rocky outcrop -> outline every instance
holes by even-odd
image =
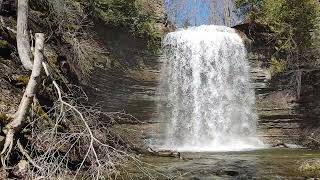
[[[319,70],[311,69],[292,70],[276,74],[271,71],[271,55],[275,53],[274,42],[273,33],[268,26],[254,22],[247,22],[233,27],[239,30],[240,34],[247,46],[248,52],[248,57],[250,62],[251,68],[252,83],[256,93],[256,102],[257,112],[259,116],[258,125],[260,136],[264,138],[265,142],[272,144],[284,143],[287,144],[298,144],[307,147],[315,147],[319,145],[317,134],[319,127],[319,108],[320,100],[318,91],[320,82],[319,77]]]
[[[291,90],[289,90],[276,83],[272,81],[270,73],[267,68],[262,67],[259,59],[251,59],[251,68],[252,82],[255,89],[256,95],[256,105],[259,118],[258,123],[259,133],[267,143],[274,144],[281,142],[284,143],[296,143],[299,138],[299,134],[296,133],[300,126],[301,120],[295,111],[296,105],[296,94]]]
[[[159,49],[150,48],[150,40],[147,36],[143,37],[138,37],[128,29],[112,26],[102,21],[96,21],[94,30],[96,31],[98,39],[101,43],[108,51],[108,59],[105,63],[101,63],[91,76],[90,81],[86,89],[89,98],[90,104],[97,104],[101,106],[104,111],[124,111],[133,115],[142,121],[148,121],[154,117],[156,112],[155,94],[159,76],[160,64],[160,56],[158,52]],[[157,37],[162,37],[171,29],[166,21],[166,16],[164,10],[164,5],[162,0],[153,0],[149,1],[143,0],[136,0],[137,6],[141,14],[149,14],[151,19],[149,23]]]
[[[256,94],[256,102],[257,111],[259,116],[258,125],[260,136],[262,136],[267,143],[272,144],[282,143],[291,144],[297,144],[305,147],[316,148],[320,143],[318,142],[319,136],[317,135],[320,127],[319,119],[320,111],[319,85],[320,81],[320,70],[314,69],[302,69],[298,71],[288,71],[272,76],[271,75],[268,66],[265,62],[267,57],[264,53],[267,51],[261,51],[258,48],[253,50],[249,53],[249,57],[252,71],[251,72],[253,84]]]

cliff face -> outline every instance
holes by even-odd
[[[319,127],[320,99],[319,97],[320,69],[310,69],[290,70],[272,75],[270,55],[275,51],[265,42],[270,42],[271,33],[267,26],[252,23],[240,25],[235,27],[244,33],[243,36],[244,40],[252,43],[248,43],[248,56],[251,66],[251,70],[252,82],[255,88],[256,96],[256,104],[259,117],[258,125],[260,134],[267,143],[274,144],[284,143],[287,144],[295,144],[307,147],[315,148],[319,147],[318,136]]]
[[[271,48],[267,46],[264,42],[269,40],[271,31],[262,25],[253,25],[256,27],[236,27],[248,46],[248,56],[251,67],[252,82],[256,92],[257,106],[257,111],[259,116],[258,125],[260,135],[267,143],[274,144],[284,143],[287,144],[295,144],[310,147],[317,147],[316,141],[319,124],[319,112],[320,102],[318,89],[319,87],[319,70],[306,70],[285,72],[272,76],[270,69],[270,61],[269,56],[272,52]],[[144,122],[152,121],[152,118],[156,116],[156,90],[161,62],[161,56],[157,54],[152,54],[148,53],[148,47],[146,41],[141,38],[137,38],[127,31],[121,31],[99,24],[96,29],[101,40],[109,49],[114,59],[105,68],[98,68],[92,76],[90,87],[88,91],[92,103],[99,103],[105,111],[124,111],[132,114]],[[148,135],[144,133],[145,139],[148,136],[159,136],[156,134]],[[165,26],[164,20],[160,25]],[[250,42],[254,37],[254,43]],[[150,126],[149,130],[154,128]],[[251,35],[250,39],[247,37]]]
[[[139,34],[139,29],[134,29],[124,26],[115,26],[109,23],[107,18],[101,18],[95,22],[95,27],[94,29],[97,34],[97,38],[108,51],[108,60],[95,70],[91,77],[88,85],[86,89],[91,104],[99,103],[104,111],[124,111],[133,115],[143,121],[147,121],[151,119],[156,108],[155,99],[155,95],[157,84],[157,80],[160,67],[160,54],[159,54],[161,39],[165,34],[172,29],[167,23],[162,0],[137,0],[135,6],[139,16],[142,14],[148,15],[149,19],[141,24],[147,25],[148,33],[143,33]],[[150,41],[156,40],[156,43]]]
[[[310,70],[306,69],[296,72],[285,72],[270,79],[267,70],[259,65],[259,61],[252,61],[253,66],[256,66],[253,73],[256,86],[257,104],[257,109],[259,116],[259,120],[258,124],[262,137],[264,137],[266,141],[272,144],[284,143],[289,144],[297,144],[306,147],[316,148],[320,146],[317,139],[319,139],[318,133],[320,126],[320,120],[319,115],[320,111],[319,84],[320,70]],[[301,78],[301,86],[299,85]]]
[[[93,25],[92,31],[96,33],[94,40],[104,47],[106,58],[96,59],[95,68],[90,75],[88,82],[83,81],[78,82],[77,73],[70,72],[69,65],[72,61],[72,57],[68,56],[70,47],[57,39],[46,42],[46,50],[50,50],[50,57],[47,58],[55,65],[53,68],[67,77],[71,82],[84,85],[89,96],[90,104],[98,104],[102,106],[104,111],[125,111],[129,113],[151,117],[154,107],[152,99],[155,92],[157,73],[159,68],[158,55],[158,50],[160,46],[161,40],[165,33],[170,30],[167,24],[163,5],[161,0],[111,0],[94,0],[94,7],[92,15]],[[1,72],[0,79],[0,110],[1,116],[6,114],[11,115],[15,112],[19,103],[21,95],[28,79],[29,72],[23,70],[19,61],[17,52],[15,50],[15,34],[4,28],[0,29],[0,68]],[[44,21],[37,19],[47,15],[45,9],[35,1],[30,1],[31,8],[29,22],[29,28],[36,32],[49,29]],[[5,0],[2,8],[1,15],[3,20],[2,25],[14,30],[16,25],[15,16],[16,10],[15,1],[9,0]],[[81,0],[76,1],[91,8],[86,0]]]
[[[89,99],[89,104],[100,106],[104,112],[123,111],[132,114],[142,121],[151,121],[156,114],[156,91],[161,63],[161,56],[158,52],[161,38],[168,32],[172,30],[167,21],[162,0],[140,0],[134,1],[135,12],[129,21],[136,19],[138,23],[133,26],[114,22],[112,18],[121,15],[124,21],[130,14],[123,13],[117,14],[110,14],[108,6],[101,6],[112,1],[96,0],[101,5],[98,9],[99,13],[94,17],[95,21],[93,29],[96,33],[95,39],[107,50],[107,58],[100,60],[90,76],[88,82],[83,83]],[[248,48],[252,72],[253,84],[256,90],[257,104],[257,111],[259,115],[259,121],[258,125],[262,136],[267,142],[276,143],[282,142],[298,144],[310,147],[318,147],[318,141],[320,106],[319,90],[320,70],[306,70],[291,72],[287,72],[271,77],[267,61],[270,50],[263,42],[267,40],[269,31],[263,27],[259,27],[253,31],[249,31],[247,26],[237,27],[243,32],[241,36],[253,35],[258,39]],[[0,44],[1,57],[0,62],[0,111],[0,119],[5,114],[12,115],[17,108],[23,88],[27,79],[28,72],[24,72],[20,65],[13,48],[15,41],[13,35],[2,30]],[[15,21],[11,15],[4,21],[13,29]],[[126,6],[126,8],[133,8],[133,6]],[[54,43],[48,46],[56,46]]]
[[[295,110],[297,106],[296,99],[296,95],[295,91],[284,84],[278,83],[281,81],[281,77],[277,77],[277,80],[271,77],[269,70],[265,67],[262,66],[261,59],[254,56],[253,53],[249,53],[249,57],[252,69],[252,80],[255,88],[256,96],[256,102],[257,112],[259,116],[258,125],[260,136],[262,136],[266,142],[271,144],[286,143],[295,144],[298,142],[299,136],[298,132],[300,125],[302,119],[300,118]]]

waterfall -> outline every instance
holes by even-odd
[[[233,29],[227,27],[210,25],[212,26],[202,26],[179,30],[168,34],[163,41],[164,54],[165,58],[161,70],[161,78],[159,88],[161,100],[159,108],[160,115],[160,119],[166,122],[165,133],[161,148],[183,151],[234,151],[258,148],[264,146],[258,138],[256,134],[256,122],[257,116],[254,109],[255,99],[255,95],[250,83],[250,75],[249,66],[246,56],[246,50],[241,38]]]

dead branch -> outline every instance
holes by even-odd
[[[18,138],[17,143],[18,148],[20,151],[26,158],[33,166],[39,169],[43,169],[38,165],[36,163],[35,161],[34,163],[34,161],[30,156],[26,150],[25,150],[21,144],[19,139]]]
[[[31,179],[40,178],[53,178],[74,179],[78,178],[97,179],[104,177],[111,179],[116,178],[120,173],[118,169],[123,167],[126,160],[131,159],[141,171],[149,177],[152,177],[147,170],[142,167],[143,163],[132,155],[128,154],[120,144],[116,145],[116,141],[114,137],[108,133],[108,128],[104,126],[106,122],[99,122],[98,116],[102,115],[108,116],[107,114],[81,105],[76,102],[76,98],[70,97],[63,92],[49,70],[49,65],[45,62],[41,62],[47,76],[51,79],[58,96],[58,100],[51,111],[56,123],[49,127],[31,128],[34,133],[31,139],[34,143],[31,147],[31,150],[42,151],[43,153],[33,155],[34,164],[41,164],[41,168],[36,171],[30,169],[29,173]],[[77,166],[76,170],[70,170],[68,166],[69,162],[75,161],[77,159]],[[68,127],[67,132],[60,132],[57,130],[60,125],[65,123]],[[123,115],[123,118],[134,118],[131,116],[127,116],[123,113],[118,114],[114,113],[118,115]],[[34,120],[33,124],[39,121],[41,127],[44,121]],[[59,156],[55,156],[58,152]],[[74,156],[79,156],[78,159]],[[114,114],[112,112],[110,116]]]
[[[13,120],[3,129],[6,136],[4,147],[1,153],[1,158],[4,168],[12,150],[16,134],[20,132],[22,127],[26,122],[28,114],[32,121],[27,125],[32,132],[32,136],[29,140],[28,152],[23,148],[18,139],[17,146],[21,153],[34,167],[28,167],[30,179],[57,179],[61,178],[66,179],[82,177],[88,179],[98,179],[102,177],[112,178],[116,177],[121,173],[117,170],[125,165],[122,163],[129,158],[138,163],[139,169],[143,169],[139,160],[127,153],[124,146],[110,133],[108,128],[104,123],[100,122],[97,114],[101,113],[84,106],[78,104],[77,99],[71,95],[64,93],[50,72],[47,63],[43,61],[44,34],[40,33],[35,35],[36,39],[34,57],[34,62],[31,61],[32,53],[31,54],[30,40],[27,29],[28,7],[28,0],[18,0],[17,41],[19,55],[23,66],[27,69],[32,69],[31,76],[18,109]],[[37,87],[40,83],[40,78],[42,67],[44,68],[46,74],[52,81],[52,83],[58,95],[58,100],[48,112],[50,119],[55,120],[55,124],[44,125],[44,118],[38,117],[32,120],[33,115],[28,113],[37,91]],[[98,51],[90,41],[76,39],[78,35],[84,37],[83,32],[78,31],[67,33],[67,40],[73,47],[76,55],[77,60],[87,60],[92,53]],[[130,118],[131,121],[135,117],[127,116],[124,114],[113,114],[119,119]],[[71,19],[63,13],[53,13],[61,18]],[[57,31],[64,33],[65,26],[58,26]],[[70,11],[64,11],[71,14],[77,18],[71,18],[78,21],[78,16]],[[69,27],[69,22],[61,21],[57,21],[57,23],[64,23]],[[59,6],[55,5],[64,10],[65,6]],[[56,0],[56,2],[67,2],[60,0]],[[54,1],[45,0],[46,2],[50,3]],[[150,178],[151,175],[145,172]],[[79,25],[86,24],[81,22]],[[86,69],[90,69],[90,65]],[[62,125],[64,129],[61,131]]]
[[[36,39],[35,56],[34,63],[31,75],[25,91],[17,111],[14,118],[10,123],[5,126],[4,132],[6,135],[5,143],[2,151],[1,152],[1,157],[2,163],[5,167],[5,161],[10,154],[10,153],[12,149],[14,138],[14,136],[20,129],[25,122],[32,102],[33,102],[33,98],[34,98],[37,91],[37,88],[40,83],[41,79],[41,73],[43,57],[44,39],[44,34],[40,33],[36,33]]]
[[[320,141],[310,136],[306,137],[314,142],[317,142],[315,143],[320,144]]]
[[[97,172],[96,179],[99,179],[100,177],[100,170],[101,166],[102,166],[98,157],[98,155],[95,148],[94,147],[94,142],[98,143],[99,144],[108,148],[110,148],[117,151],[117,150],[110,146],[101,142],[94,136],[92,131],[86,120],[81,112],[74,106],[68,103],[62,99],[62,93],[57,83],[52,77],[48,68],[47,64],[44,62],[43,61],[42,65],[45,70],[46,75],[49,77],[51,77],[52,82],[58,94],[58,99],[61,104],[61,107],[66,106],[68,107],[76,113],[79,117],[82,122],[85,126],[87,132],[89,133],[90,137],[89,147],[86,154],[81,163],[79,168],[74,177],[75,178],[76,178],[81,168],[88,157],[90,152],[93,154],[95,159],[98,166],[97,168]],[[62,112],[59,113],[62,114]]]
[[[5,24],[4,20],[2,16],[0,16],[0,20],[2,28],[5,28],[6,30],[15,34],[17,33],[16,30],[13,29],[8,26],[6,26],[6,22]]]

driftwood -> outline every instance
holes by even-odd
[[[289,148],[286,144],[282,143],[278,143],[271,146],[274,147],[280,147]]]
[[[135,147],[131,148],[131,149],[139,154],[143,154],[155,156],[164,157],[171,157],[178,158],[182,159],[181,153],[176,151],[166,150],[155,150],[149,147],[147,149]]]

